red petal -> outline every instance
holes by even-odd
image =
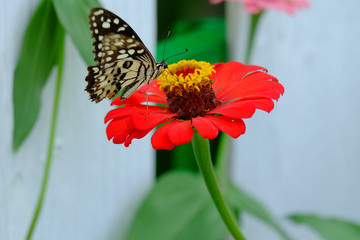
[[[257,70],[259,71],[252,72],[248,74],[244,77],[243,77],[241,81],[245,83],[247,83],[259,81],[271,81],[278,82],[277,78],[261,70]]]
[[[162,104],[166,105],[168,104],[165,96],[153,95],[148,95],[148,101],[154,103]]]
[[[132,95],[136,94],[135,96],[139,97],[137,99],[139,103],[146,103],[146,101],[161,104],[167,104],[166,97],[160,90],[160,92],[157,90],[153,88],[151,89],[152,91],[146,89],[142,88]],[[147,100],[146,98],[147,95]],[[155,92],[157,93],[154,93]]]
[[[259,87],[259,85],[260,84],[269,84],[268,86],[264,87],[260,87],[261,88],[265,89],[266,88],[279,90],[282,95],[284,91],[284,87],[280,84],[276,78],[264,72],[260,71],[256,72],[248,75],[242,79],[238,81],[237,82],[243,86],[243,89]]]
[[[225,83],[223,87],[217,92],[216,97],[223,102],[229,101],[235,99],[252,96],[259,96],[263,97],[270,98],[277,100],[284,91],[283,86],[279,83],[278,83],[276,78],[266,73],[261,70],[257,70],[257,71],[249,73],[244,76],[235,75]]]
[[[139,112],[134,112],[130,115],[134,128],[139,130],[143,130],[151,128],[151,129],[160,124],[164,122],[169,120],[172,117],[176,116],[176,114],[166,113],[160,112],[162,113],[154,113],[149,111],[149,113],[148,114],[144,113],[140,114]]]
[[[197,117],[192,119],[192,124],[203,138],[212,139],[216,138],[218,134],[218,129],[210,120],[203,117]]]
[[[217,91],[221,92],[223,88],[230,85],[235,82],[236,78],[238,81],[248,74],[252,72],[262,70],[266,70],[263,68],[258,66],[252,65],[245,65],[241,63],[237,62],[230,62],[222,65],[215,65],[215,69],[216,71],[217,72],[212,75],[211,79],[215,80],[213,87],[216,93]]]
[[[138,104],[139,105],[128,105],[113,109],[109,111],[104,119],[105,123],[112,119],[121,118],[128,116],[129,116],[135,112],[137,112],[145,116],[146,114],[155,113],[168,113],[168,111],[166,107],[146,105],[142,105]]]
[[[166,97],[165,93],[161,90],[160,89],[160,85],[159,85],[157,80],[153,81],[149,84],[149,92],[154,94],[158,96],[166,98]]]
[[[203,118],[205,118],[211,121],[217,128],[231,136],[231,137],[236,138],[245,133],[246,127],[244,121],[241,119],[237,119],[233,120],[229,118],[222,116],[213,116],[207,115]]]
[[[216,72],[214,73],[215,75],[217,71],[218,72],[222,71],[222,68],[227,64],[225,63],[219,62],[221,63],[217,63],[213,64],[214,66],[214,68]]]
[[[212,110],[207,113],[210,114],[220,114],[230,118],[233,119],[250,118],[254,114],[255,110],[254,106],[250,103],[237,104],[239,106],[235,106],[233,102],[231,103],[223,104],[217,108]]]
[[[274,102],[270,99],[265,98],[263,99],[249,100],[254,106],[257,110],[258,109],[268,112],[269,114],[274,107]]]
[[[165,124],[156,131],[153,135],[151,140],[153,148],[156,149],[162,149],[169,150],[173,149],[175,145],[179,145],[184,144],[190,142],[195,131],[191,129],[191,126],[190,121],[176,121],[178,120]]]
[[[237,101],[224,104],[215,109],[212,110],[207,113],[211,114],[215,114],[213,113],[221,114],[232,119],[249,118],[253,115],[256,109],[260,109],[269,112],[273,109],[274,105],[273,101],[270,99],[262,98],[264,99],[253,99]]]
[[[127,118],[122,118],[124,119],[117,119],[112,121],[107,125],[106,132],[107,136],[109,140],[113,138],[114,138],[113,141],[115,143],[123,143],[128,135],[130,131],[127,126],[126,122]]]
[[[126,117],[131,114],[135,107],[133,106],[124,106],[124,107],[113,109],[109,111],[105,117],[104,122],[106,123],[112,119],[122,118]]]
[[[131,144],[133,138],[134,140],[134,138],[139,139],[144,137],[153,129],[146,129],[148,130],[135,131],[129,134],[124,143],[124,146],[127,147]]]
[[[135,130],[134,131],[131,121],[129,121],[129,118],[123,118],[121,119],[112,120],[108,125],[106,129],[107,136],[109,140],[112,139],[113,143],[118,144],[122,144],[123,142],[126,147],[128,147],[131,143],[132,139],[136,138],[138,139],[143,137],[147,135],[152,129],[140,130],[141,131]]]
[[[121,101],[120,97],[116,97],[111,103],[110,105],[122,105],[122,101]]]
[[[130,97],[124,100],[120,100],[120,97],[115,99],[111,104],[112,105],[122,105],[126,104],[130,105],[134,105],[148,102],[149,103],[151,102],[161,104],[167,104],[166,99],[166,98],[161,96],[155,95],[146,95],[146,94],[138,91],[138,92],[133,93]],[[146,97],[146,96],[147,96],[147,100]]]
[[[147,88],[147,85],[144,85],[137,91],[143,94],[147,92],[150,94],[148,95],[155,95],[159,97],[165,98],[166,100],[166,96],[165,93],[161,90],[160,89],[160,85],[159,85],[157,80],[153,80],[155,81],[150,82]]]
[[[161,150],[159,149],[169,150],[173,149],[175,145],[170,141],[167,131],[169,127],[174,123],[172,122],[165,124],[158,129],[156,130],[151,139],[151,142],[154,149]]]
[[[138,104],[140,105],[136,105],[136,112],[139,112],[141,114],[158,113],[169,113],[168,108],[163,106],[158,106],[146,105]],[[134,110],[133,112],[135,112]]]
[[[168,132],[168,136],[171,142],[175,145],[180,145],[185,144],[191,141],[192,137],[193,137],[194,131],[191,127],[191,125],[190,121],[176,121],[172,122],[167,131]]]

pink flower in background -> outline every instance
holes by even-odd
[[[222,3],[220,2],[227,1],[240,2],[245,4],[245,10],[250,13],[252,14],[256,14],[260,12],[269,8],[275,8],[273,9],[284,11],[290,14],[293,14],[298,10],[302,8],[306,8],[310,5],[308,1],[306,0],[210,0],[210,3],[215,4]]]

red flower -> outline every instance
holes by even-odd
[[[175,146],[190,142],[196,129],[202,137],[210,139],[216,138],[220,130],[235,138],[245,133],[245,125],[242,119],[251,117],[257,108],[269,112],[274,108],[273,100],[277,100],[285,92],[283,87],[276,78],[266,73],[266,69],[258,66],[246,65],[237,62],[221,63],[211,65],[207,62],[181,61],[175,64],[169,65],[169,71],[165,71],[156,81],[150,82],[149,87],[145,85],[127,99],[122,101],[118,97],[111,103],[121,107],[109,111],[105,118],[105,123],[109,122],[106,130],[108,139],[116,143],[123,143],[127,148],[134,138],[140,139],[145,136],[155,127],[160,126],[153,135],[151,141],[154,149],[171,149]],[[156,102],[157,106],[147,105],[146,98],[151,104]]]

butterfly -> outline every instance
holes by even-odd
[[[148,84],[155,79],[167,68],[167,64],[164,60],[160,62],[156,62],[153,56],[133,29],[123,20],[112,12],[102,8],[92,8],[89,15],[90,28],[92,36],[94,40],[93,45],[95,55],[94,59],[98,65],[88,67],[88,74],[86,78],[87,84],[86,90],[89,94],[91,100],[97,103],[106,97],[111,98],[120,91],[121,100],[125,100],[133,93],[138,90],[140,86],[144,83]]]

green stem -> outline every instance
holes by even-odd
[[[192,141],[193,148],[198,165],[201,173],[203,177],[208,190],[213,200],[220,215],[228,229],[232,235],[236,240],[245,240],[245,238],[239,229],[237,225],[236,221],[226,203],[221,193],[219,185],[216,178],[214,169],[212,164],[210,152],[209,140],[202,138],[198,132],[195,132]]]
[[[32,235],[38,220],[42,207],[50,173],[50,169],[52,160],[53,150],[55,138],[58,112],[59,106],[61,89],[62,81],[63,65],[64,55],[64,29],[59,25],[60,30],[59,31],[59,37],[63,38],[60,42],[59,46],[55,46],[58,48],[58,58],[57,62],[58,68],[57,77],[56,90],[53,109],[52,119],[50,133],[48,148],[47,155],[42,183],[41,189],[36,208],[35,213],[34,213],[30,227],[28,231],[26,239],[29,240],[32,238]]]
[[[215,167],[216,175],[217,175],[220,182],[220,186],[225,186],[224,182],[226,179],[227,165],[228,155],[230,147],[230,137],[224,133],[221,133],[220,140],[219,138],[218,148],[216,156],[216,163]]]
[[[250,64],[251,57],[253,45],[254,40],[258,23],[263,12],[261,12],[257,14],[251,14],[250,27],[249,31],[247,47],[246,51],[246,55],[244,63],[246,64]]]

